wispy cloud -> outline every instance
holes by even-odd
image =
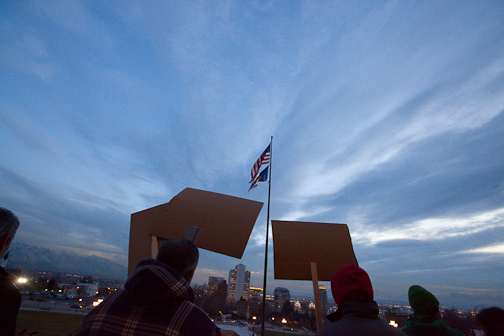
[[[479,232],[492,229],[498,227],[504,227],[504,207],[490,212],[480,214],[476,214],[468,218],[466,216],[462,217],[434,218],[423,219],[419,221],[396,228],[387,228],[379,230],[366,231],[365,227],[355,230],[352,238],[359,242],[375,244],[389,240],[408,240],[413,239],[422,241],[429,240],[443,240],[454,237],[471,235]]]
[[[463,253],[467,253],[486,254],[500,254],[504,253],[504,244],[498,244],[494,245],[486,246],[466,251]]]

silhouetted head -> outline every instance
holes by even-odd
[[[157,260],[166,264],[174,269],[183,276],[190,282],[198,263],[199,257],[199,253],[198,249],[192,241],[182,238],[171,239],[162,243],[160,247],[156,258]]]
[[[439,302],[437,298],[430,292],[424,288],[418,285],[414,285],[409,288],[408,295],[409,303],[413,310],[416,315],[435,315],[439,313]]]
[[[481,310],[476,316],[476,320],[481,329],[483,330],[486,336],[500,336],[504,335],[504,310],[500,308],[496,307],[492,307]]]
[[[368,274],[361,268],[356,265],[352,264],[341,268],[331,279],[331,288],[334,300],[338,306],[349,300],[356,301],[373,301],[373,288]]]
[[[5,253],[8,249],[15,235],[20,224],[19,220],[10,210],[0,207],[0,257],[3,257]]]

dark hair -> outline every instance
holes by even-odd
[[[476,320],[479,326],[483,328],[486,336],[500,336],[504,335],[504,310],[500,308],[496,307],[492,307],[481,310],[479,314],[476,315]]]
[[[1,207],[0,208],[0,237],[2,237],[8,234],[12,234],[11,240],[12,240],[20,224],[18,217],[14,215],[11,211],[5,208]]]
[[[199,258],[199,253],[198,249],[192,241],[182,238],[174,239],[167,240],[161,244],[156,258],[157,260],[166,264],[174,269],[183,276],[196,269]]]

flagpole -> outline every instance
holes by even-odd
[[[261,327],[261,336],[264,336],[265,326],[265,322],[266,300],[266,294],[267,272],[268,250],[269,228],[270,206],[271,183],[272,169],[272,144],[273,136],[271,136],[270,145],[270,151],[269,174],[268,179],[269,184],[268,195],[267,219],[266,228],[266,236],[265,257],[264,270],[263,293],[262,312]]]

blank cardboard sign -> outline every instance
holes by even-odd
[[[186,188],[167,203],[131,214],[129,256],[128,271],[130,275],[139,261],[152,257],[151,247],[153,242],[153,237],[157,237],[157,242],[160,243],[165,240],[175,238],[187,238],[194,241],[198,247],[222,254],[241,259],[256,220],[264,203],[217,193],[190,188]]]
[[[357,264],[357,260],[355,256],[348,227],[346,224],[340,224],[305,222],[283,221],[272,220],[273,245],[274,253],[274,275],[275,279],[295,280],[312,280],[311,267],[311,262],[315,262],[316,264],[319,281],[330,281],[331,278],[340,268],[349,264]]]

